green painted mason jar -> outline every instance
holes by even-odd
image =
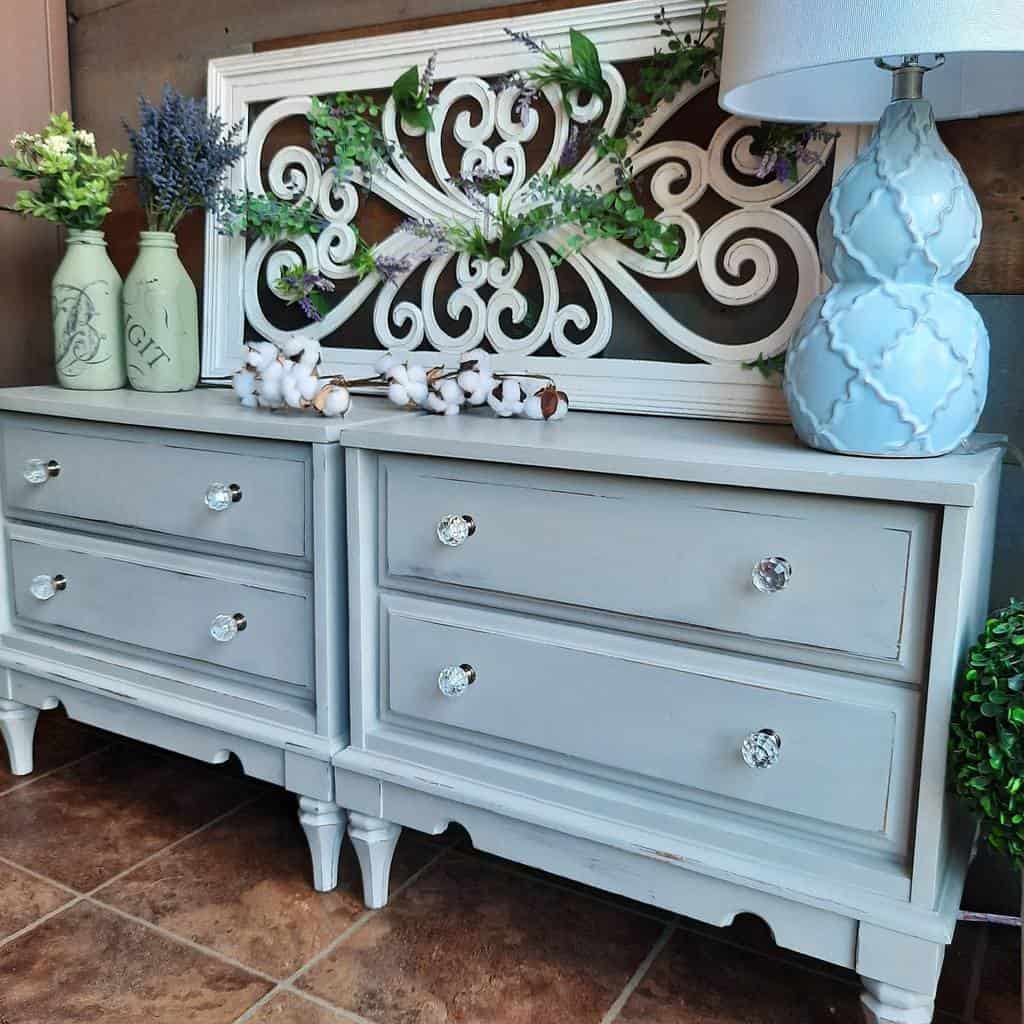
[[[172,232],[142,231],[140,235],[139,254],[125,281],[123,301],[125,346],[128,378],[133,389],[154,392],[171,392],[195,389],[199,375],[198,309],[196,288],[179,259],[176,237]]]
[[[55,347],[55,368],[59,384],[65,388],[85,390],[111,390],[123,388],[126,383],[121,311],[122,281],[107,252],[105,237],[102,231],[68,229],[66,252],[53,278],[51,292]]]

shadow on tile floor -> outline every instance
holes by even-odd
[[[404,834],[396,857],[392,905],[378,913],[362,907],[354,858],[346,843],[339,890],[322,895],[311,890],[309,861],[292,796],[243,781],[229,765],[220,769],[118,740],[49,712],[40,718],[36,775],[15,780],[0,768],[0,1019],[12,1024],[136,1024],[143,1020],[189,1021],[193,1024],[324,1024],[340,1020],[373,1024],[795,1024],[853,1024],[861,1022],[856,979],[851,973],[776,948],[764,922],[744,916],[727,929],[711,928],[470,850],[457,828],[440,838]],[[946,962],[938,1000],[939,1024],[1019,1024],[1019,935],[1013,930],[961,924]]]

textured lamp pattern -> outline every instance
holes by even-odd
[[[975,428],[987,397],[988,335],[978,312],[953,286],[968,268],[980,241],[981,213],[964,174],[937,134],[931,107],[927,100],[903,100],[889,105],[870,144],[840,179],[820,217],[818,231],[822,261],[835,285],[811,304],[787,354],[784,390],[798,435],[811,446],[842,453],[914,457],[947,454]]]

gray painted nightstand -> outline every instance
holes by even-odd
[[[5,580],[0,607],[0,724],[16,774],[32,771],[32,733],[40,710],[62,704],[72,718],[217,764],[236,754],[246,773],[299,793],[300,817],[311,845],[316,889],[334,887],[345,819],[335,802],[329,757],[348,742],[347,625],[342,429],[404,414],[379,399],[361,399],[344,423],[305,415],[242,409],[230,392],[205,390],[170,395],[29,388],[0,391]]]
[[[334,757],[336,786],[363,869],[367,904],[385,904],[390,859],[401,825],[435,833],[457,820],[482,849],[718,925],[748,911],[767,921],[780,945],[859,971],[869,1021],[927,1024],[946,944],[950,941],[975,832],[946,794],[946,747],[951,698],[961,656],[984,621],[1002,452],[996,449],[932,460],[873,460],[825,455],[802,448],[786,428],[576,413],[556,424],[409,417],[346,431],[352,738]]]

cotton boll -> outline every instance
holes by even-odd
[[[555,411],[547,418],[552,421],[559,420],[566,416],[569,408],[569,403],[568,396],[563,392],[558,392],[558,403]]]
[[[471,369],[460,372],[456,380],[466,394],[466,400],[470,405],[479,406],[486,403],[489,395],[494,388],[496,383],[495,379],[490,373],[479,370]]]
[[[487,401],[492,410],[500,417],[508,417],[520,415],[523,410],[525,396],[519,383],[513,380],[503,380],[496,386],[488,397]]]
[[[302,351],[307,339],[300,335],[294,335],[286,338],[280,344],[281,353],[286,357],[291,358],[299,355]]]
[[[246,364],[259,372],[263,371],[277,360],[279,353],[277,346],[267,340],[248,343],[246,355]]]
[[[545,419],[541,399],[539,395],[533,395],[526,400],[523,407],[523,416],[529,419],[536,420],[541,420]]]
[[[351,397],[347,388],[339,384],[328,384],[321,388],[312,401],[312,406],[325,417],[340,417],[345,415],[351,404]]]
[[[460,358],[460,367],[464,369],[476,369],[487,375],[491,375],[491,355],[485,350],[481,348],[476,348],[463,354]]]
[[[275,383],[279,386],[283,379],[285,370],[283,362],[275,360],[259,372],[261,384],[265,386],[268,383]]]
[[[235,394],[242,400],[248,397],[253,397],[255,393],[257,385],[257,377],[256,373],[248,369],[241,369],[235,373],[232,379],[232,388]]]
[[[427,399],[429,390],[426,371],[423,366],[416,364],[406,366],[407,378],[406,386],[410,399],[418,405],[423,406]]]
[[[276,363],[272,365],[277,368],[277,372],[270,375],[265,373],[260,376],[256,393],[261,405],[267,405],[274,407],[280,405],[283,400],[282,393],[282,387],[284,378],[280,365]]]
[[[300,364],[307,367],[316,367],[321,362],[322,356],[321,346],[315,339],[309,338],[302,338],[304,344],[299,359]]]
[[[298,382],[299,391],[302,397],[306,402],[311,401],[318,391],[320,387],[320,382],[314,373],[308,371],[299,375]]]
[[[328,394],[324,404],[323,415],[330,417],[340,417],[345,415],[349,409],[351,404],[351,399],[349,391],[343,387],[338,386],[333,388]]]
[[[396,366],[401,364],[401,360],[390,352],[387,352],[376,361],[374,365],[374,371],[389,378],[392,369]]]
[[[255,394],[251,395],[240,397],[240,403],[243,407],[252,408],[256,408],[259,404],[257,396]]]
[[[404,408],[408,407],[412,402],[408,388],[403,384],[393,381],[388,388],[387,394],[390,401],[397,406]]]
[[[439,382],[436,386],[428,395],[426,401],[426,407],[432,411],[446,415],[458,415],[465,400],[465,396],[462,390],[454,380],[446,379]]]

